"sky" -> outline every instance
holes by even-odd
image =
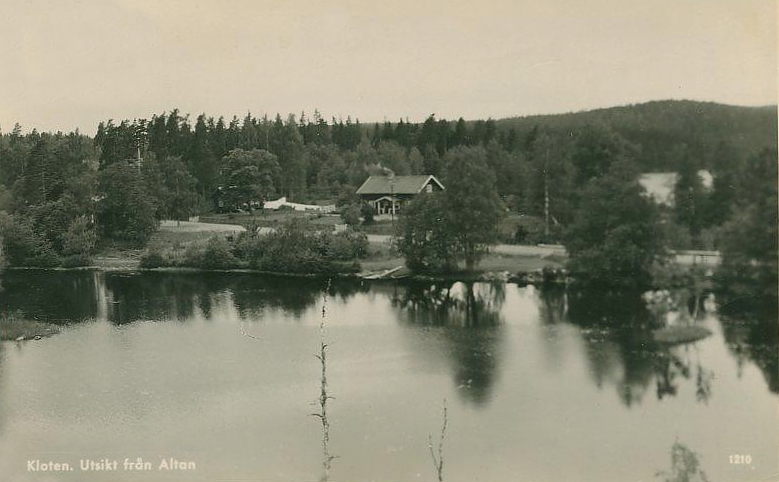
[[[404,119],[421,121],[433,112],[440,119],[503,117],[575,111],[663,99],[692,99],[740,105],[776,104],[777,96],[777,0],[394,0],[390,1],[322,0],[0,0],[0,129],[7,133],[16,121],[26,129],[94,132],[100,120],[143,118],[176,108],[185,113],[242,118],[249,111],[256,116],[319,111],[327,118],[351,116],[365,122]]]

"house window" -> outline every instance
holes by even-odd
[[[426,185],[426,192],[429,193],[433,192],[433,187],[430,183]]]

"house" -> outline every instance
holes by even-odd
[[[374,207],[376,214],[396,214],[417,195],[423,192],[431,192],[445,190],[444,186],[432,175],[392,176],[377,175],[369,177],[356,192],[360,197],[362,201],[367,203]]]
[[[674,190],[679,177],[677,172],[656,172],[654,173],[645,173],[640,176],[639,181],[640,185],[644,188],[645,194],[657,204],[672,207],[674,204]],[[700,170],[697,172],[704,190],[711,190],[713,186],[713,175],[707,170]]]

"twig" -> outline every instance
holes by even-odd
[[[313,356],[320,360],[321,368],[320,393],[317,402],[320,408],[320,412],[311,414],[311,415],[320,419],[322,425],[323,439],[322,437],[323,459],[322,465],[323,471],[321,481],[326,482],[329,480],[329,474],[331,467],[331,461],[338,457],[329,453],[330,424],[327,413],[327,401],[335,399],[328,394],[327,385],[327,379],[326,352],[328,345],[325,341],[325,325],[327,310],[327,297],[329,292],[331,280],[329,278],[323,295],[322,316],[319,329],[320,341],[319,353]]]
[[[443,420],[441,432],[438,445],[438,455],[435,454],[432,438],[432,434],[429,434],[428,441],[428,447],[430,452],[431,458],[437,473],[438,481],[443,482],[443,466],[444,462],[443,457],[443,445],[448,422],[446,399],[444,397],[443,402]]]

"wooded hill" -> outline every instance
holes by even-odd
[[[678,159],[673,155],[686,145],[693,157],[697,158],[702,168],[716,169],[724,167],[721,163],[732,160],[734,156],[742,160],[767,148],[774,149],[777,145],[777,109],[776,105],[756,107],[733,106],[709,102],[665,100],[572,113],[506,118],[495,121],[499,131],[507,133],[514,128],[519,139],[523,139],[537,126],[559,134],[575,134],[587,124],[604,125],[624,138],[636,147],[635,159],[644,171],[676,170]],[[730,155],[726,156],[720,150],[722,145],[729,145]]]

